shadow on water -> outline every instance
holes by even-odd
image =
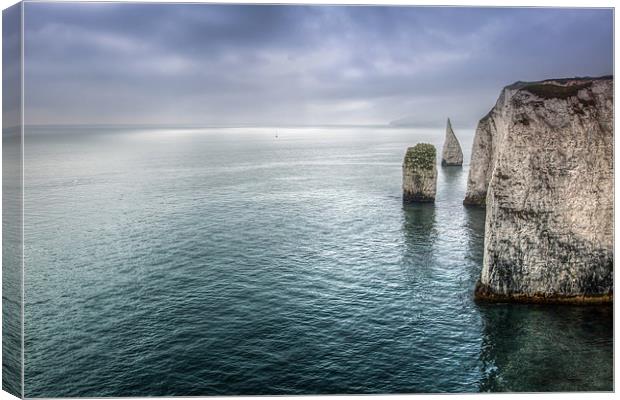
[[[464,196],[464,172],[462,167],[449,166],[451,167],[439,167],[438,172],[437,203],[454,203],[456,199],[459,199]]]
[[[436,263],[435,245],[439,235],[436,223],[436,212],[435,205],[431,203],[417,203],[415,204],[403,204],[403,222],[401,230],[404,241],[404,246],[401,263],[404,268],[404,272],[408,282],[413,287],[422,288],[426,288],[429,282],[433,282],[433,269]],[[416,301],[421,304],[428,299],[428,290],[423,289],[421,290],[415,290],[416,296],[420,296]]]
[[[442,166],[440,169],[441,173],[442,173],[447,184],[451,184],[455,186],[458,184],[464,171],[461,166]]]
[[[402,233],[405,245],[403,259],[408,278],[419,295],[416,299],[416,307],[425,323],[422,336],[416,339],[425,348],[432,348],[434,353],[449,349],[463,355],[471,349],[472,368],[480,371],[472,381],[472,386],[482,392],[607,391],[613,390],[613,307],[588,307],[506,304],[477,304],[473,302],[473,290],[481,271],[483,259],[486,209],[479,207],[464,207],[461,202],[463,198],[466,172],[459,168],[442,168],[439,177],[436,203],[404,205]],[[453,343],[444,329],[451,325],[452,332],[460,338]],[[440,322],[443,329],[435,331],[432,325]],[[432,355],[427,362],[439,362]],[[443,382],[439,386],[445,389],[450,384]],[[460,362],[467,364],[469,358],[465,357]],[[461,299],[462,307],[454,305]],[[455,391],[463,388],[450,386]]]
[[[609,306],[587,307],[559,305],[477,304],[482,322],[482,339],[480,357],[482,377],[478,387],[481,392],[512,391],[528,392],[567,391],[613,391],[613,308]],[[473,266],[469,270],[471,290],[479,277],[483,259],[485,220],[485,208],[464,207],[466,218],[465,226],[468,238],[467,264]]]
[[[433,244],[437,237],[435,211],[435,206],[431,203],[416,203],[412,204],[403,204],[403,223],[402,232],[404,237],[407,250],[405,256],[408,258],[414,258],[418,263],[423,263],[429,261],[432,254]]]
[[[613,310],[612,306],[596,307],[589,307],[526,305],[498,305],[484,305],[480,307],[484,326],[480,359],[483,371],[483,378],[479,386],[480,391],[569,391],[577,389],[587,391],[613,391]]]
[[[474,266],[468,269],[469,279],[473,293],[474,286],[480,275],[483,261],[485,223],[486,209],[481,207],[464,207],[465,222],[464,227],[467,238],[467,251],[465,255],[467,265]]]

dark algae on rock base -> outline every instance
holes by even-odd
[[[504,88],[494,108],[479,123],[474,140],[465,204],[486,205],[487,212],[483,268],[474,294],[478,300],[522,302],[587,304],[612,302],[613,295],[613,77],[548,80],[539,82],[518,82]]]
[[[403,163],[403,202],[434,202],[435,198],[437,179],[436,156],[436,149],[432,144],[420,143],[412,147],[408,148]]]

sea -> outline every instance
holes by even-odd
[[[410,205],[402,204],[402,162],[407,148],[420,142],[433,143],[441,154],[444,128],[356,126],[266,127],[32,126],[25,129],[24,162],[24,324],[25,396],[30,397],[59,397],[446,393],[466,392],[613,391],[613,313],[611,307],[498,304],[476,304],[472,293],[482,267],[485,209],[463,207],[474,130],[455,129],[465,153],[464,167],[439,167],[436,203]]]

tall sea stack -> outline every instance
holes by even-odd
[[[436,156],[436,150],[434,146],[430,144],[421,143],[407,149],[403,164],[403,201],[408,203],[411,202],[434,202],[435,198],[437,177]]]
[[[610,302],[613,296],[613,77],[547,80],[539,82],[519,82],[504,88],[494,108],[479,122],[474,142],[465,204],[487,204],[483,268],[474,294],[479,300],[500,301],[587,303]]]
[[[442,153],[442,166],[462,166],[463,160],[463,155],[461,147],[459,142],[452,128],[451,123],[449,117],[447,120],[446,133]]]

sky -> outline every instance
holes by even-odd
[[[25,72],[25,116],[27,124],[233,124],[271,125],[386,124],[398,120],[423,127],[441,126],[449,116],[456,127],[474,128],[477,121],[493,106],[502,88],[510,83],[562,77],[608,75],[613,73],[613,12],[609,9],[399,7],[355,6],[297,6],[105,3],[26,3],[24,32]]]

